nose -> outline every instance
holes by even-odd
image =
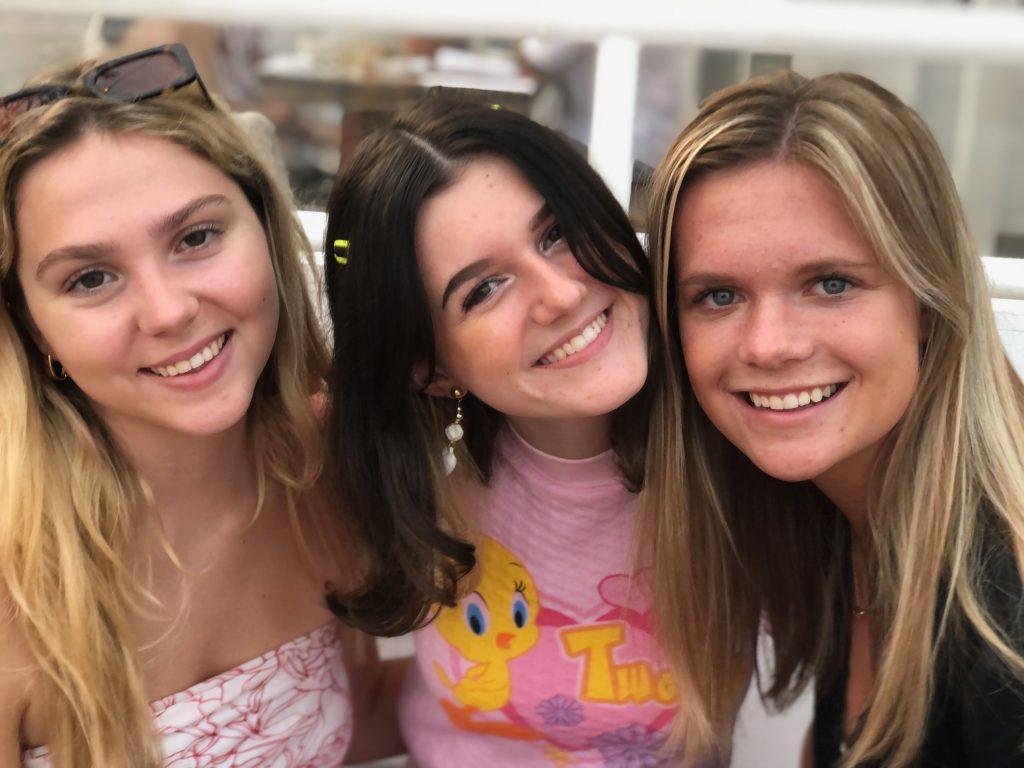
[[[496,645],[503,650],[508,650],[514,637],[513,633],[505,632],[501,632],[496,635]]]
[[[153,265],[148,267],[140,266],[135,275],[135,290],[137,325],[142,332],[152,336],[171,335],[186,328],[198,314],[200,302],[196,293],[180,275],[176,275],[173,267]]]
[[[749,311],[746,327],[737,352],[741,361],[749,365],[767,369],[775,369],[790,363],[808,359],[814,352],[814,334],[818,331],[813,318],[804,317],[795,309],[789,306],[782,299],[768,299],[754,304]]]
[[[531,314],[533,321],[539,324],[547,325],[576,310],[586,295],[586,290],[582,270],[572,258],[572,265],[567,265],[564,260],[556,261],[537,257],[532,262],[530,278],[535,287],[536,292]]]

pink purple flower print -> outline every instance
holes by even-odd
[[[635,723],[615,730],[602,733],[593,739],[592,744],[600,753],[607,768],[655,768],[667,762],[668,758],[661,750],[667,739],[666,734],[649,731],[645,726]]]
[[[550,726],[577,726],[585,719],[580,702],[563,694],[558,694],[540,702],[536,709],[538,715],[543,719],[544,723]]]

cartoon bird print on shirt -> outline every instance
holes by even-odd
[[[499,710],[507,704],[512,689],[508,662],[525,653],[537,643],[540,634],[536,622],[540,606],[536,587],[531,576],[514,555],[493,539],[485,538],[477,551],[477,564],[481,574],[476,589],[454,607],[441,609],[436,624],[440,635],[467,660],[475,663],[456,681],[452,681],[441,666],[435,663],[435,669],[443,684],[463,707],[462,716],[478,711]]]

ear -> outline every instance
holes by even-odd
[[[451,397],[451,389],[457,385],[443,370],[435,366],[434,377],[429,381],[429,370],[425,361],[416,364],[413,369],[412,382],[413,388],[434,397],[447,398]]]

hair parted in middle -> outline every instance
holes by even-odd
[[[698,404],[681,352],[673,230],[688,187],[716,173],[767,163],[797,163],[816,170],[833,185],[849,216],[884,268],[916,295],[923,319],[919,385],[908,409],[882,446],[868,490],[868,517],[875,557],[871,585],[876,673],[870,705],[843,766],[879,761],[888,766],[915,765],[937,676],[935,650],[973,631],[991,647],[1013,675],[1024,678],[1024,662],[987,606],[986,546],[997,541],[1022,568],[1024,552],[1024,388],[1005,355],[994,321],[983,266],[973,249],[955,186],[936,142],[920,117],[891,93],[864,77],[840,73],[808,79],[790,71],[741,83],[712,95],[673,145],[653,177],[648,231],[654,279],[653,307],[660,327],[659,345],[666,374],[655,383],[643,520],[654,569],[655,610],[661,617],[661,642],[688,697],[687,748],[728,753],[732,722],[752,668],[757,669],[756,641],[765,612],[770,620],[775,660],[764,695],[784,707],[813,678],[826,679],[843,668],[842,647],[852,609],[849,527],[839,510],[812,482],[788,483],[769,477],[723,437]]]
[[[475,470],[484,482],[489,478],[494,440],[504,416],[468,393],[464,401],[466,436],[455,476],[446,480],[441,465],[444,424],[451,420],[455,407],[422,391],[435,374],[435,335],[415,247],[416,222],[423,203],[455,182],[466,164],[480,155],[499,156],[512,163],[548,205],[582,269],[601,282],[636,293],[648,293],[649,265],[629,220],[603,182],[573,145],[556,133],[512,111],[443,94],[423,100],[361,143],[334,185],[329,201],[325,242],[347,241],[343,260],[326,259],[326,285],[334,334],[334,361],[329,383],[331,402],[326,468],[338,485],[351,525],[360,530],[369,553],[365,582],[358,591],[334,597],[333,608],[345,621],[376,634],[397,635],[427,621],[435,604],[453,605],[458,595],[458,580],[474,566],[473,550],[453,486],[461,474]],[[616,411],[612,435],[624,481],[633,491],[641,487],[646,428],[646,388]]]

